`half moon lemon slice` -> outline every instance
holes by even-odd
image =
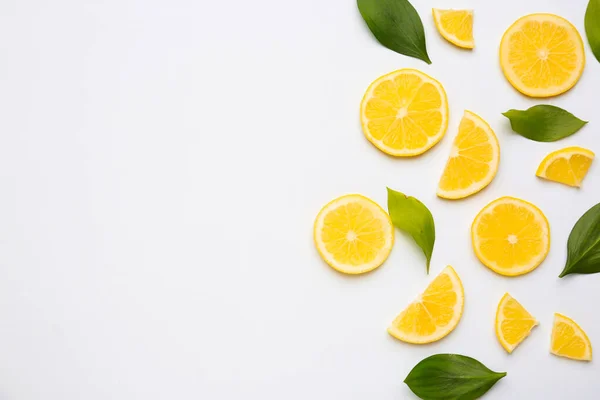
[[[417,344],[423,344],[440,340],[454,330],[461,318],[464,305],[464,292],[461,280],[455,271],[451,266],[447,266],[429,285],[422,294],[396,317],[388,329],[388,333],[394,337],[405,342]]]
[[[475,194],[487,186],[493,179],[497,173],[500,157],[500,147],[495,134],[489,125],[480,117],[476,113],[466,110],[460,123],[458,133],[454,140],[451,152],[438,186],[437,196],[448,199],[460,199]]]

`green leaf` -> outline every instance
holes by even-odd
[[[517,133],[529,139],[540,142],[552,142],[564,138],[573,134],[583,127],[587,122],[580,119],[562,108],[550,105],[537,105],[525,110],[516,110],[512,109],[502,114],[510,120],[511,128]]]
[[[418,245],[420,246],[427,259],[427,273],[429,273],[429,267],[435,241],[435,224],[431,213],[426,206],[417,199],[413,197],[407,196],[400,192],[387,188],[388,196],[388,211],[393,224],[400,229],[410,234]]]
[[[561,278],[569,274],[575,273],[582,274],[590,274],[600,272],[600,203],[594,206],[590,209],[577,221],[570,234],[568,239],[567,250],[567,262],[562,272],[559,276]]]
[[[420,18],[417,12],[408,0],[357,0],[357,5],[362,16],[371,31],[379,42],[384,46],[396,52],[425,61],[426,63],[431,64],[426,48],[425,36],[423,26]]]
[[[506,376],[505,372],[500,373],[492,371],[475,359],[465,356],[454,354],[437,354],[424,359],[414,367],[404,381],[419,398],[430,400],[438,399],[451,400],[470,400],[479,398],[489,390],[497,381]]]
[[[597,60],[600,61],[600,0],[590,0],[586,11],[585,18],[585,29],[588,40],[593,53]]]

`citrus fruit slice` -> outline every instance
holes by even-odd
[[[536,174],[539,177],[575,187],[580,187],[582,182],[588,171],[594,158],[595,154],[591,151],[587,149],[579,147],[569,147],[552,152],[547,155],[538,167]]]
[[[515,299],[506,292],[499,303],[497,309],[495,323],[495,329],[497,338],[504,349],[510,354],[524,339],[528,337],[532,329],[538,325],[538,321]]]
[[[452,267],[448,265],[429,285],[423,293],[396,317],[388,329],[388,333],[398,339],[408,343],[421,344],[433,342],[441,339],[454,330],[461,318],[464,304],[464,292],[461,280]]]
[[[481,117],[470,111],[466,111],[460,123],[458,133],[454,141],[450,155],[438,186],[437,193],[439,197],[450,199],[460,199],[478,192],[488,185],[496,175],[498,168],[500,156],[500,149],[498,141],[492,129]]]
[[[582,328],[571,319],[559,313],[555,313],[555,317],[551,337],[551,348],[550,352],[555,355],[576,360],[589,361],[592,359],[592,346],[588,337]]]
[[[432,11],[435,25],[440,34],[449,42],[461,48],[471,49],[474,47],[473,30],[473,10],[445,10],[432,8]]]
[[[474,219],[471,230],[472,236],[472,244],[476,255],[484,265],[499,274],[507,276],[516,276],[530,272],[540,265],[548,253],[550,245],[550,231],[548,222],[541,210],[532,204],[520,199],[509,197],[502,197],[486,205]]]
[[[318,251],[323,259],[332,267],[341,272],[349,274],[360,274],[373,270],[382,264],[387,258],[392,248],[394,240],[394,230],[390,217],[381,207],[371,200],[361,195],[352,194],[340,197],[327,204],[318,214],[314,226],[314,240]]]
[[[574,86],[579,79],[584,69],[585,61],[584,46],[580,35],[575,27],[568,21],[561,17],[551,14],[532,14],[520,18],[507,29],[501,41],[500,48],[500,64],[506,78],[519,92],[532,97],[548,97],[557,95],[567,91]]]
[[[446,131],[448,122],[448,106],[446,94],[443,87],[438,81],[419,71],[412,69],[401,69],[380,77],[369,86],[361,102],[361,120],[363,131],[367,139],[383,152],[393,156],[415,156],[423,153],[434,145],[442,138]]]

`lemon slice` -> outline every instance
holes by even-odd
[[[429,285],[421,295],[396,317],[388,329],[388,333],[398,339],[408,343],[421,344],[433,342],[441,339],[454,330],[461,318],[464,304],[464,290],[460,279],[452,267],[448,265]]]
[[[448,106],[446,94],[443,87],[438,81],[419,71],[412,69],[401,69],[380,77],[369,86],[361,102],[361,120],[363,131],[367,139],[383,152],[393,156],[415,156],[423,153],[433,146],[442,138],[446,131],[448,122]]]
[[[469,49],[474,48],[473,29],[473,10],[445,10],[432,8],[432,11],[435,25],[440,34],[449,42],[459,47]]]
[[[476,255],[484,265],[499,274],[507,276],[515,276],[527,273],[538,267],[547,256],[550,245],[550,230],[548,222],[541,210],[532,204],[520,199],[509,197],[502,197],[490,203],[481,210],[473,222],[471,230],[472,236],[472,244]]]
[[[437,193],[439,197],[450,199],[460,199],[471,195],[481,190],[491,182],[497,173],[500,156],[500,149],[498,141],[492,129],[481,117],[470,111],[465,111],[459,126],[459,130],[452,147],[451,153],[439,183]]]
[[[332,267],[341,272],[349,274],[360,274],[373,270],[382,264],[387,258],[392,248],[394,240],[394,230],[390,217],[381,207],[371,200],[361,195],[352,194],[337,198],[324,206],[317,216],[314,226],[314,240],[318,251],[323,259]]]
[[[515,299],[506,293],[499,302],[496,313],[495,328],[497,338],[504,349],[510,354],[522,341],[528,337],[532,329],[538,325],[538,321]]]
[[[555,355],[576,360],[591,361],[592,357],[592,345],[587,335],[581,327],[571,319],[559,313],[555,313],[555,318],[551,338],[551,348],[550,352]]]
[[[584,46],[580,35],[575,27],[568,21],[561,17],[551,14],[531,14],[518,19],[504,34],[500,46],[500,63],[505,76],[512,85],[523,94],[533,97],[548,97],[557,95],[567,91],[575,85],[583,72],[585,61]]]
[[[538,177],[550,180],[574,187],[580,187],[582,181],[586,175],[590,167],[595,155],[592,151],[579,147],[568,147],[563,149],[555,151],[546,156],[539,166],[536,174]]]

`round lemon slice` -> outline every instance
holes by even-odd
[[[394,230],[390,217],[381,207],[371,200],[361,195],[352,194],[337,198],[324,206],[317,216],[314,226],[314,239],[317,250],[323,259],[332,267],[341,272],[349,274],[361,274],[372,270],[380,266],[388,258],[394,242]]]
[[[551,14],[530,14],[519,19],[509,27],[503,36],[500,46],[500,63],[505,76],[512,85],[523,94],[533,97],[549,97],[558,95],[572,88],[577,82],[582,74],[585,64],[585,56],[582,38],[575,27],[564,18]]]
[[[369,141],[382,151],[393,156],[415,156],[423,153],[432,147],[442,138],[446,131],[448,122],[448,106],[446,94],[441,84],[436,80],[422,72],[412,69],[401,69],[380,77],[369,86],[361,102],[361,121],[364,134]]]
[[[520,199],[509,197],[502,197],[492,202],[483,208],[475,218],[471,230],[473,247],[476,255],[484,265],[499,274],[507,276],[515,276],[527,273],[538,267],[547,256],[550,246],[550,230],[548,222],[541,210],[532,204]]]

